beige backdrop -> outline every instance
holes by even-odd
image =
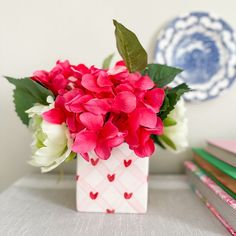
[[[73,63],[83,62],[89,64],[100,65],[103,58],[112,52],[116,51],[113,31],[112,18],[119,20],[136,32],[142,43],[152,57],[156,35],[161,26],[176,15],[190,11],[201,10],[214,12],[226,19],[230,24],[236,28],[236,0],[202,0],[194,1],[180,0],[176,1],[168,0],[147,0],[143,1],[119,0],[49,0],[0,0],[0,74],[21,77],[31,75],[35,69],[50,69],[57,59],[68,59]],[[21,176],[36,170],[27,165],[26,161],[30,156],[30,135],[26,127],[21,124],[14,111],[11,94],[13,87],[1,77],[0,96],[0,148],[1,152],[0,159],[0,191]],[[236,114],[236,85],[216,100],[198,104],[188,104],[187,109],[189,120],[189,138],[191,146],[203,146],[205,139],[218,137],[229,138],[235,138],[236,128],[235,118]],[[157,154],[151,160],[151,172],[166,173],[178,173],[183,171],[182,164],[183,160],[192,158],[190,149],[179,155],[174,155],[170,153],[158,150]],[[73,171],[73,164],[65,169]]]

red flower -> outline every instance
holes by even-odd
[[[124,136],[112,122],[108,120],[103,126],[103,117],[100,115],[95,115],[89,112],[85,112],[80,115],[80,119],[83,124],[86,128],[77,134],[72,149],[75,152],[80,153],[84,158],[89,159],[87,153],[94,150],[98,157],[102,159],[107,159],[110,157],[112,148],[118,146],[124,141],[123,136]]]
[[[35,72],[33,79],[39,82],[47,88],[53,91],[56,96],[54,108],[43,114],[43,118],[49,122],[56,124],[66,123],[69,129],[73,141],[73,151],[80,153],[87,161],[89,158],[89,152],[94,151],[102,159],[108,159],[111,154],[112,148],[117,146],[126,141],[130,148],[140,157],[150,156],[154,151],[154,144],[150,136],[153,134],[161,135],[163,131],[163,126],[162,121],[157,115],[164,100],[165,95],[164,90],[160,88],[156,88],[154,83],[147,75],[143,76],[140,72],[133,73],[129,73],[123,61],[118,62],[114,67],[108,70],[99,69],[93,66],[89,68],[82,64],[75,66],[66,61],[57,63],[56,67],[49,72],[43,71],[39,71]]]

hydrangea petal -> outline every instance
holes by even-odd
[[[111,91],[110,86],[99,86],[98,83],[98,78],[94,75],[88,74],[84,74],[86,75],[83,75],[81,83],[82,86],[90,91],[98,93],[109,91]],[[106,83],[108,82],[107,80]]]
[[[102,115],[95,115],[89,112],[85,112],[80,115],[80,120],[82,123],[86,128],[95,132],[99,130],[103,125],[103,119]]]
[[[80,154],[85,160],[89,162],[89,157],[88,153],[80,153]]]
[[[159,88],[156,88],[149,91],[147,91],[144,97],[144,103],[149,107],[155,111],[157,113],[159,112],[162,105],[165,97],[165,93],[163,89]]]
[[[106,99],[99,99],[95,98],[90,100],[84,104],[84,108],[88,111],[93,113],[94,114],[105,114],[109,111],[111,106],[110,105],[108,100]]]
[[[147,129],[143,127],[140,127],[137,133],[138,134],[139,144],[139,145],[144,146],[147,141],[149,140],[151,134],[150,130]]]
[[[116,93],[118,93],[126,91],[134,92],[134,88],[129,84],[127,83],[122,84],[118,85],[115,89]]]
[[[86,74],[84,75],[83,75],[81,83],[83,87],[89,90],[94,92],[98,92],[99,88],[96,82],[96,77],[90,74]]]
[[[107,121],[103,127],[101,131],[99,136],[100,136],[101,139],[109,139],[114,137],[118,134],[119,130],[118,129],[111,121]]]
[[[95,147],[96,145],[97,137],[95,133],[92,131],[84,130],[80,132],[76,135],[76,136],[75,140],[72,146],[72,150],[77,153],[86,153],[92,151]]]
[[[98,143],[95,149],[94,150],[98,157],[104,160],[106,160],[110,157],[111,153],[111,149],[106,143],[98,142]]]
[[[154,83],[150,78],[149,76],[142,76],[139,80],[135,82],[135,87],[141,90],[148,90],[154,87]]]
[[[129,115],[129,124],[131,129],[134,130],[138,129],[139,126],[142,126],[150,128],[155,128],[156,126],[157,121],[157,117],[156,113],[155,113],[150,109],[143,107],[145,108],[139,108],[137,109]]]
[[[100,74],[97,79],[97,83],[100,87],[111,86],[112,86],[112,82],[111,81],[108,77],[108,75],[104,72],[105,73],[100,73]]]
[[[117,136],[108,140],[107,141],[108,146],[112,147],[116,147],[123,143],[124,141],[124,137],[122,134],[121,136]]]
[[[65,121],[65,117],[63,113],[60,109],[56,108],[54,108],[50,110],[43,113],[43,119],[50,123],[55,124],[61,124]]]
[[[91,95],[85,95],[81,96],[79,95],[77,96],[70,101],[65,104],[65,107],[68,111],[76,113],[80,113],[80,112],[84,111],[84,103],[88,102],[89,100],[93,98]]]
[[[138,147],[139,148],[134,149],[135,154],[140,157],[142,158],[145,157],[150,157],[153,153],[155,149],[155,147],[154,143],[152,139],[150,139],[145,143],[146,144]]]
[[[164,131],[164,127],[163,122],[157,115],[157,120],[156,127],[153,129],[149,131],[152,131],[152,134],[161,135],[162,135]]]
[[[66,123],[70,131],[71,135],[75,133],[77,133],[81,131],[83,128],[84,130],[84,126],[81,123],[79,119],[77,118],[79,115],[80,114],[71,113],[67,115]]]
[[[136,98],[134,94],[128,91],[126,91],[118,93],[114,100],[113,109],[116,111],[121,111],[127,113],[131,113],[136,107]]]
[[[128,71],[126,66],[125,65],[123,61],[119,61],[121,62],[117,62],[115,66],[112,68],[111,68],[107,71],[108,75],[117,75],[121,73],[127,72]]]
[[[75,77],[76,75],[76,78],[81,79],[84,74],[89,74],[90,72],[89,68],[87,68],[84,64],[80,64],[75,66],[72,65],[71,69],[73,70],[74,74]]]
[[[51,88],[54,93],[56,93],[61,89],[66,87],[69,82],[62,74],[58,74],[60,75],[55,76],[52,82],[51,83]]]
[[[49,77],[48,72],[43,70],[38,70],[40,71],[35,71],[33,75],[32,79],[39,82],[39,83],[46,84],[48,81],[49,83]]]
[[[63,98],[64,98],[66,103],[72,101],[74,101],[72,100],[77,98],[75,97],[80,97],[84,95],[84,91],[83,90],[78,88],[74,88],[74,89],[69,91],[64,94],[63,93]]]
[[[147,108],[141,108],[137,109],[137,111],[139,113],[139,117],[138,119],[139,125],[150,128],[154,128],[156,127],[157,117],[156,113],[155,113],[151,110]]]

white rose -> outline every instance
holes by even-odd
[[[28,162],[33,166],[40,167],[42,172],[46,172],[50,171],[55,168],[67,159],[71,155],[75,154],[71,151],[72,141],[70,137],[68,129],[65,124],[57,125],[59,124],[52,124],[42,119],[42,114],[52,108],[53,104],[46,106],[38,104],[26,111],[30,119],[30,127],[33,132],[32,153],[32,160]]]
[[[167,149],[172,151],[179,152],[184,151],[188,146],[188,121],[186,117],[186,109],[185,104],[183,99],[181,99],[176,105],[174,110],[172,110],[168,116],[170,118],[174,119],[177,123],[176,125],[170,126],[164,128],[164,135],[167,137],[174,143],[176,150],[174,150],[168,145],[160,139],[160,141],[164,146]]]

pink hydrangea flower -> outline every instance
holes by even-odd
[[[124,142],[128,143],[129,147],[140,157],[150,156],[154,151],[154,144],[151,138],[151,134],[161,135],[163,132],[163,126],[162,121],[157,115],[164,100],[165,94],[163,89],[157,87],[149,77],[138,72],[130,74],[123,61],[117,62],[116,65],[108,70],[100,69],[93,66],[89,68],[82,64],[75,66],[66,61],[64,62],[57,62],[57,64],[50,72],[42,71],[35,72],[33,79],[39,82],[47,88],[53,91],[56,97],[54,108],[44,113],[42,118],[47,121],[56,124],[60,124],[65,123],[69,130],[73,143],[72,150],[89,160],[89,152],[94,151],[98,157],[105,160],[109,158],[113,148]]]
[[[76,136],[75,141],[72,147],[73,151],[81,154],[84,158],[88,160],[88,153],[94,150],[98,157],[105,160],[110,157],[112,148],[117,146],[121,144],[124,140],[124,134],[118,130],[118,129],[110,120],[104,123],[104,119],[102,115],[95,115],[89,112],[85,112],[80,115],[80,120],[85,127],[85,129],[79,132]]]

